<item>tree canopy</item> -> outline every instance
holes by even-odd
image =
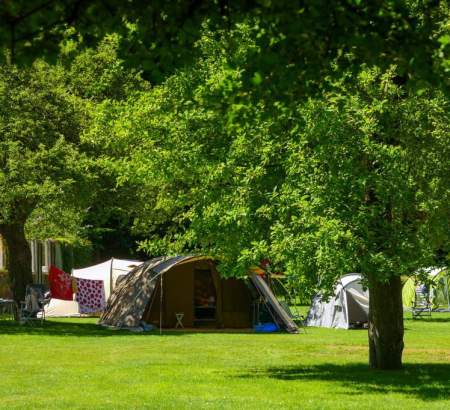
[[[102,42],[97,50],[87,50],[76,57],[68,65],[61,62],[53,66],[38,59],[32,66],[20,68],[6,64],[0,67],[0,233],[10,248],[15,248],[14,242],[21,242],[17,246],[21,251],[9,252],[10,270],[17,299],[23,298],[24,285],[31,280],[30,266],[25,235],[32,238],[58,238],[63,241],[76,242],[85,237],[86,211],[91,204],[99,200],[100,187],[114,186],[114,178],[108,177],[109,172],[102,166],[101,159],[97,158],[88,141],[82,141],[83,131],[91,121],[91,112],[95,104],[106,98],[112,101],[132,93],[127,87],[138,91],[140,79],[131,71],[125,71],[117,58],[113,37]],[[23,265],[23,269],[14,270],[16,264]],[[20,264],[15,258],[21,258]]]
[[[102,106],[95,131],[99,143],[112,152],[122,152],[117,162],[120,184],[137,186],[138,198],[134,204],[135,229],[146,233],[150,237],[140,245],[151,253],[207,252],[221,260],[223,274],[239,275],[264,258],[270,258],[274,269],[283,271],[309,289],[329,291],[338,277],[350,271],[362,272],[371,290],[373,320],[373,365],[377,367],[398,367],[402,344],[401,276],[435,263],[438,250],[448,253],[449,211],[448,203],[449,167],[447,162],[449,105],[444,80],[439,88],[430,81],[417,89],[418,79],[407,80],[399,67],[363,64],[355,68],[353,54],[331,60],[322,80],[310,88],[292,80],[308,76],[297,66],[293,67],[294,76],[285,76],[285,70],[270,73],[256,70],[254,63],[269,52],[259,42],[260,28],[250,24],[240,24],[234,29],[221,33],[206,31],[198,44],[199,56],[194,65],[177,73],[161,85],[125,103]],[[375,337],[387,316],[395,329],[391,335]],[[388,309],[382,295],[392,302],[387,315],[379,317],[380,308]],[[389,345],[390,353],[379,351]],[[278,59],[273,68],[283,66]]]
[[[200,0],[153,1],[131,0],[127,1],[41,0],[31,3],[25,0],[1,2],[0,7],[0,41],[15,62],[27,64],[39,56],[51,61],[57,61],[61,47],[70,49],[74,43],[80,43],[81,47],[95,48],[105,35],[116,33],[122,37],[119,53],[127,66],[144,72],[145,77],[153,83],[161,83],[178,69],[194,62],[192,47],[201,36],[203,22],[207,20],[214,30],[231,28],[250,19],[259,27],[259,43],[265,47],[259,59],[254,61],[261,74],[268,74],[275,66],[278,73],[312,86],[321,78],[323,68],[327,69],[330,60],[352,54],[353,58],[349,65],[355,67],[362,62],[387,66],[396,64],[399,74],[419,88],[426,82],[445,79],[447,83],[450,64],[449,8],[447,1],[395,0],[382,0],[367,2],[356,0],[323,0],[311,2],[282,0],[248,0],[236,2],[225,0],[204,1]],[[305,76],[301,79],[295,75],[297,69]]]
[[[355,75],[352,70],[331,71],[321,84],[322,94],[302,99],[293,98],[298,89],[283,77],[273,77],[270,83],[253,70],[252,64],[261,49],[254,40],[254,28],[243,25],[217,42],[212,32],[206,33],[199,44],[201,54],[196,65],[170,78],[162,85],[125,104],[102,105],[94,131],[100,144],[112,153],[119,153],[120,184],[133,184],[142,196],[134,205],[137,213],[136,230],[155,233],[141,246],[153,252],[205,249],[231,262],[226,271],[238,273],[267,255],[285,271],[308,273],[315,272],[330,286],[339,275],[348,270],[359,270],[406,274],[422,264],[431,264],[437,248],[445,246],[447,238],[446,206],[447,162],[443,161],[448,149],[448,99],[442,90],[431,88],[417,92],[398,83],[398,67],[393,66],[383,71],[377,67],[362,66]],[[162,237],[159,227],[170,222]],[[311,276],[311,284],[317,284],[317,276]]]

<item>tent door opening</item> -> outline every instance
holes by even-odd
[[[217,295],[212,275],[210,269],[194,269],[194,293],[193,297],[194,301],[194,326],[212,326],[216,324]]]

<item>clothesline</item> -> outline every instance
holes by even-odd
[[[58,299],[72,301],[75,293],[75,299],[79,306],[80,313],[92,313],[100,311],[105,308],[105,296],[104,281],[93,279],[78,278],[74,277],[52,265],[51,264],[49,272],[49,278],[51,297]]]

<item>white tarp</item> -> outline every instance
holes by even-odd
[[[78,302],[74,301],[69,301],[52,298],[49,303],[44,309],[46,317],[80,317]]]
[[[104,281],[105,295],[105,300],[107,300],[111,291],[114,287],[117,280],[120,276],[125,275],[131,270],[142,263],[141,261],[131,260],[123,260],[113,258],[103,263],[80,269],[74,269],[72,272],[72,276],[78,278]],[[53,298],[45,308],[44,307],[46,317],[69,317],[80,316],[78,303],[75,301],[67,301]]]
[[[352,273],[344,276],[336,283],[334,293],[328,300],[322,299],[321,295],[316,295],[313,300],[307,318],[307,326],[311,326],[348,329],[353,323],[363,323],[368,321],[369,303],[369,294],[368,289],[364,290],[361,283],[361,275]]]

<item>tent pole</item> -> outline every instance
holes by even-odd
[[[110,295],[112,294],[113,288],[113,262],[114,258],[111,258],[110,271]]]
[[[450,312],[450,297],[449,293],[448,280],[449,282],[447,275],[444,278],[445,283],[447,298],[448,309]]]
[[[160,335],[162,335],[162,314],[163,296],[163,275],[161,275],[160,286],[161,290],[160,291]]]

